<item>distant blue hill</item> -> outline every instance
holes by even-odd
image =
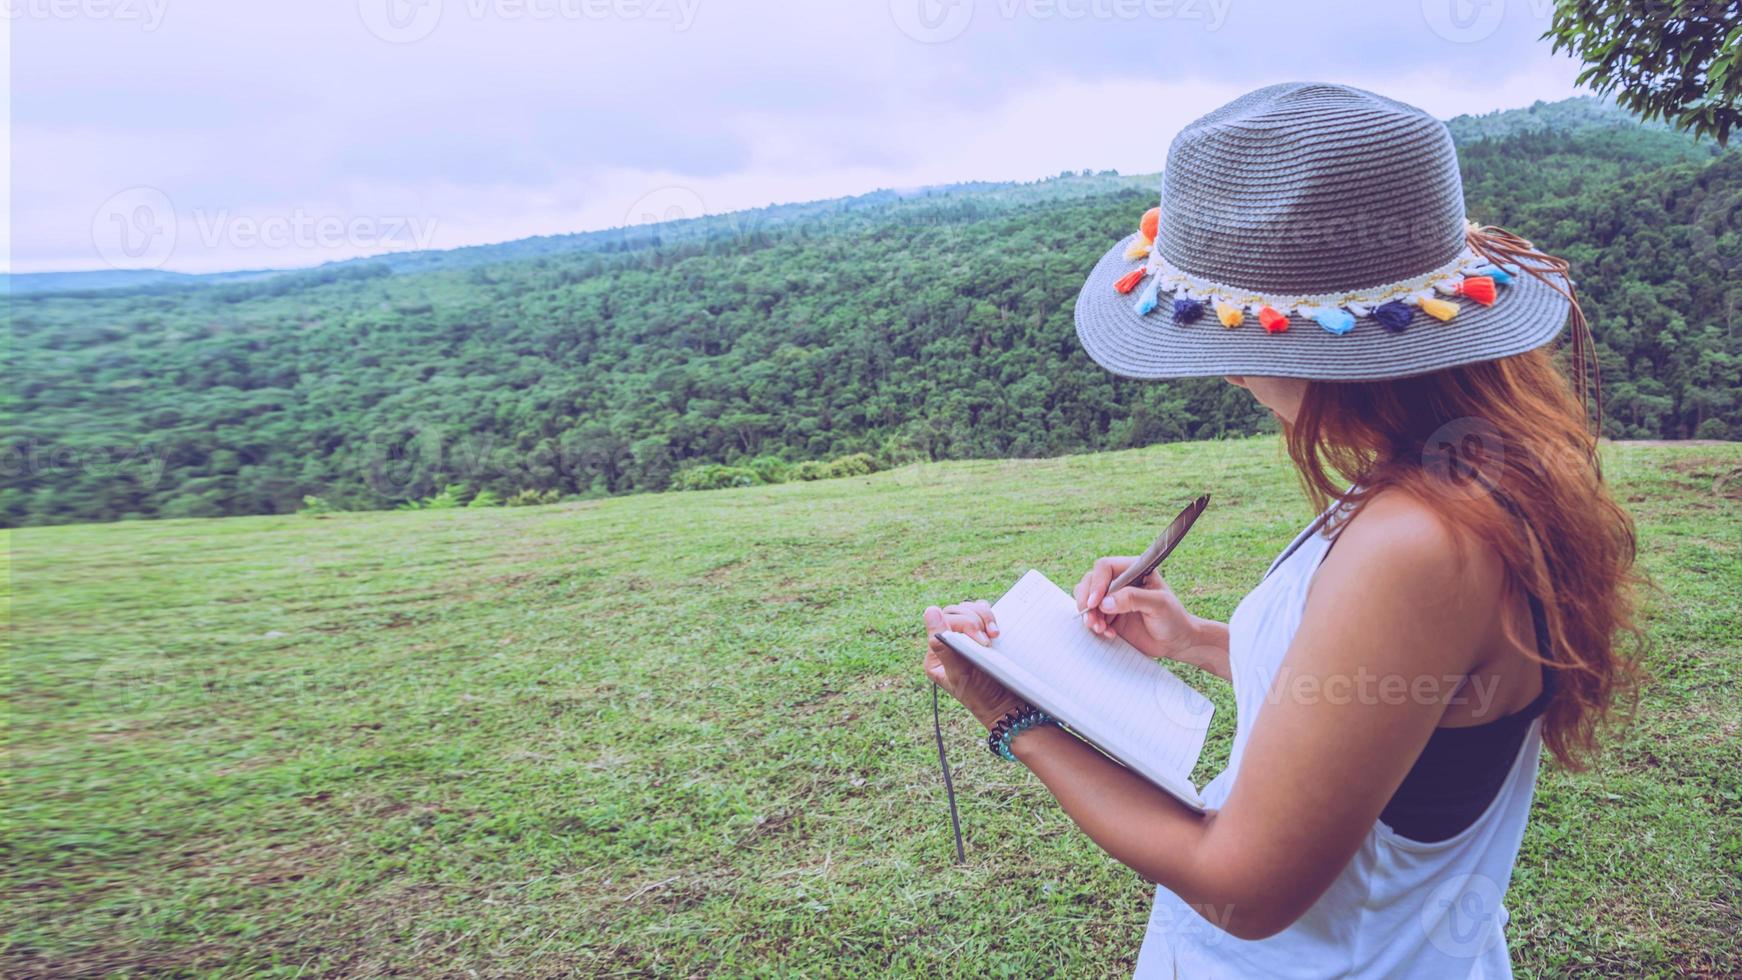
[[[281,274],[281,270],[238,271],[199,275],[152,269],[112,269],[107,270],[11,274],[0,278],[11,293],[20,295],[78,291],[106,290],[171,285],[192,285],[239,281]]]
[[[748,233],[809,221],[828,220],[898,202],[1004,204],[1052,200],[1105,192],[1117,185],[1155,185],[1155,175],[1122,176],[1111,171],[1095,174],[1086,171],[1035,182],[971,182],[906,191],[884,190],[843,198],[772,206],[723,214],[604,230],[527,238],[501,243],[442,250],[409,251],[340,261],[303,269],[238,271],[207,274],[189,274],[155,270],[112,270],[16,274],[0,278],[13,295],[207,286],[282,276],[326,280],[350,275],[360,265],[397,274],[455,269],[578,252],[613,253],[684,242],[737,239]],[[1610,102],[1588,96],[1479,115],[1463,115],[1447,121],[1458,144],[1530,133],[1644,128],[1662,131],[1664,139],[1681,145],[1692,141],[1660,124],[1646,125]]]
[[[1030,182],[973,182],[905,190],[880,190],[851,197],[770,206],[727,213],[594,231],[532,237],[501,243],[442,250],[406,251],[339,261],[298,269],[189,274],[155,270],[112,270],[15,274],[3,278],[14,295],[197,287],[279,277],[328,281],[367,269],[402,274],[458,269],[572,253],[615,253],[683,243],[739,240],[747,235],[807,222],[828,221],[903,204],[920,207],[957,203],[990,207],[1100,195],[1124,186],[1157,186],[1156,175],[1122,176],[1111,170],[1096,174],[1086,171]]]

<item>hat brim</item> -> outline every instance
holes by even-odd
[[[1163,290],[1158,309],[1142,317],[1135,312],[1136,291],[1123,295],[1114,288],[1115,281],[1138,266],[1123,256],[1136,235],[1131,235],[1107,252],[1089,275],[1076,302],[1075,321],[1079,340],[1092,359],[1114,374],[1141,379],[1236,375],[1268,376],[1341,381],[1395,379],[1528,352],[1553,340],[1567,323],[1570,301],[1531,275],[1515,275],[1490,307],[1459,300],[1460,313],[1445,323],[1418,311],[1406,331],[1392,334],[1370,317],[1357,318],[1353,331],[1334,336],[1312,320],[1292,315],[1288,331],[1266,333],[1251,316],[1238,328],[1223,328],[1211,311],[1191,325],[1175,325],[1171,315],[1172,295]]]

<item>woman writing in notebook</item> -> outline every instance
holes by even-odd
[[[1159,886],[1137,973],[1158,976],[1509,976],[1502,900],[1525,829],[1541,745],[1574,768],[1593,750],[1597,728],[1630,684],[1632,525],[1604,486],[1582,402],[1546,348],[1569,321],[1580,381],[1589,340],[1563,263],[1504,231],[1466,226],[1456,158],[1445,127],[1417,109],[1342,85],[1292,84],[1256,90],[1187,127],[1171,146],[1159,211],[1097,264],[1076,304],[1078,336],[1099,364],[1129,377],[1225,376],[1277,414],[1293,464],[1322,511],[1224,624],[1192,615],[1156,574],[1108,595],[1108,584],[1132,559],[1101,558],[1074,589],[1087,630],[1120,636],[1148,656],[1197,666],[1232,682],[1238,715],[1228,768],[1203,790],[1208,812],[1196,813],[1056,725],[934,638],[926,673],[1004,740],[1098,845]],[[989,642],[1001,628],[984,601],[926,610],[928,635],[952,629]]]

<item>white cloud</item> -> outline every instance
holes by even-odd
[[[983,1],[966,31],[944,44],[921,44],[898,30],[888,0],[849,5],[702,0],[687,31],[644,19],[549,21],[507,15],[499,0],[440,0],[440,25],[416,43],[387,44],[367,32],[357,4],[280,6],[177,0],[154,32],[115,23],[17,21],[34,42],[19,49],[14,109],[14,260],[19,271],[100,268],[106,251],[92,220],[117,192],[140,186],[160,189],[174,205],[179,233],[164,267],[186,271],[309,265],[405,245],[367,235],[281,235],[264,245],[259,229],[405,220],[439,248],[622,225],[647,206],[721,211],[963,180],[1031,179],[1078,168],[1157,171],[1179,126],[1243,91],[1301,75],[1299,51],[1317,49],[1320,79],[1366,86],[1446,117],[1573,95],[1574,66],[1533,40],[1542,27],[1521,13],[1485,43],[1454,43],[1429,31],[1414,3],[1371,8],[1362,22],[1312,15],[1283,0],[1240,0],[1218,32],[1179,22],[1060,21]]]

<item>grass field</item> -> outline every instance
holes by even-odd
[[[1223,618],[1308,514],[1274,438],[1035,461],[934,464],[854,479],[530,508],[162,522],[27,530],[12,533],[8,811],[0,872],[0,967],[7,976],[120,973],[593,975],[718,973],[1121,974],[1135,961],[1149,890],[1080,835],[1026,771],[990,760],[960,708],[946,715],[969,843],[969,866],[954,867],[919,658],[923,605],[998,593],[1029,566],[1068,581],[1098,554],[1140,549],[1159,521],[1203,489],[1216,496],[1199,529],[1170,563],[1170,578],[1193,610]],[[1644,562],[1661,589],[1650,605],[1654,686],[1597,771],[1577,776],[1547,767],[1510,896],[1512,956],[1521,975],[1742,973],[1742,445],[1614,446],[1609,470],[1639,520]],[[1199,780],[1225,761],[1233,712],[1220,682],[1187,672],[1221,707]]]

